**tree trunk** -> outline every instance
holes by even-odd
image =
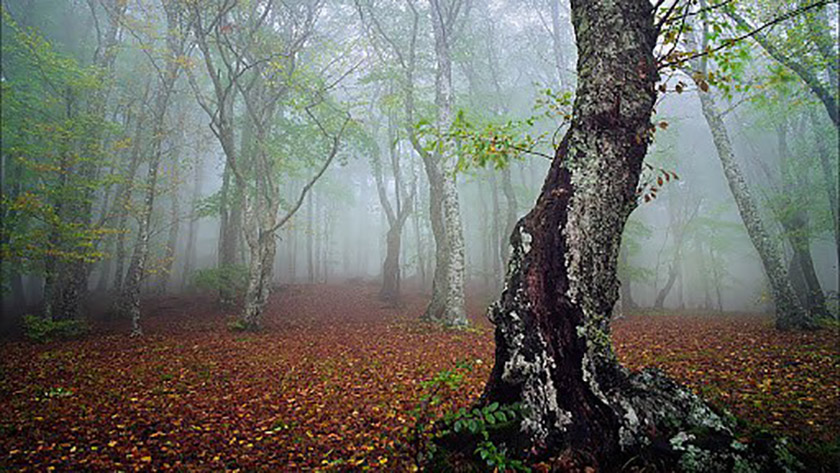
[[[401,226],[393,225],[388,231],[386,237],[386,256],[383,265],[383,283],[379,295],[381,300],[393,302],[398,302],[400,295],[400,269],[399,256],[401,244],[400,234],[402,229]]]
[[[815,140],[821,167],[828,200],[828,205],[832,217],[836,256],[838,265],[840,265],[840,200],[838,200],[837,179],[838,172],[832,167],[830,154],[823,138],[819,133],[819,123],[815,113],[811,109],[809,118],[811,127],[815,135]],[[840,293],[840,286],[838,290]]]
[[[185,253],[185,258],[182,277],[181,290],[183,291],[187,288],[197,257],[196,250],[196,246],[199,224],[199,219],[197,213],[199,201],[201,197],[203,180],[203,160],[200,154],[196,160],[194,172],[193,187],[191,202],[191,208],[187,232],[187,239]]]
[[[158,281],[157,294],[165,294],[168,288],[171,275],[175,260],[178,240],[181,223],[180,210],[180,165],[175,157],[178,153],[173,153],[172,166],[169,176],[171,178],[170,187],[170,227],[167,242],[164,251],[163,264]],[[180,124],[181,130],[180,142],[175,149],[182,149],[185,141],[183,119]]]
[[[664,308],[664,302],[667,296],[670,292],[677,279],[680,269],[680,255],[678,251],[669,268],[668,277],[664,286],[659,291],[655,300],[654,309],[658,309],[660,310]]]
[[[493,211],[490,221],[491,229],[489,232],[492,257],[492,290],[497,291],[504,280],[504,276],[502,268],[507,259],[504,253],[506,247],[498,243],[504,239],[501,235],[504,231],[501,227],[501,219],[503,218],[499,198],[499,191],[496,177],[494,172],[491,172],[491,187]]]
[[[221,306],[229,307],[234,305],[236,296],[234,285],[228,279],[233,268],[242,263],[236,252],[239,246],[239,238],[242,226],[242,190],[232,177],[232,171],[226,159],[223,181],[220,223],[220,234],[218,267],[221,271],[222,284],[219,289],[219,302]]]
[[[423,319],[454,326],[467,326],[464,292],[465,276],[464,243],[453,157],[447,154],[445,145],[439,146],[435,153],[425,156],[427,174],[430,182],[430,211],[436,244],[436,263],[432,298],[424,314]],[[435,42],[436,67],[435,94],[438,132],[442,134],[450,125],[452,118],[453,93],[450,50],[455,20],[451,15],[454,10],[447,10],[440,4],[440,0],[430,0],[432,7],[431,15]]]
[[[815,328],[814,322],[799,302],[792,288],[787,269],[782,262],[780,250],[770,237],[759,214],[758,209],[741,171],[735,159],[728,133],[711,94],[699,92],[703,114],[709,126],[721,165],[750,239],[758,253],[770,283],[776,314],[776,327],[781,330]]]
[[[276,248],[276,240],[273,234],[261,233],[255,241],[249,241],[250,258],[248,279],[244,302],[244,307],[242,319],[246,329],[254,331],[261,328],[261,315],[269,297],[272,277],[273,265]]]
[[[117,234],[115,246],[115,265],[113,291],[117,295],[121,294],[125,272],[124,268],[127,255],[127,251],[125,242],[129,232],[128,225],[128,218],[131,206],[134,183],[141,160],[142,139],[147,112],[145,104],[147,100],[151,85],[151,81],[147,81],[137,117],[137,121],[131,146],[129,165],[126,180],[122,185],[117,197],[118,207],[118,219],[116,227],[120,232]]]
[[[795,177],[791,162],[791,157],[787,139],[788,125],[786,118],[782,117],[777,127],[777,133],[782,181],[782,191],[778,200],[779,206],[774,209],[778,220],[790,245],[793,255],[789,266],[794,272],[790,272],[791,282],[802,305],[813,319],[830,315],[825,304],[825,299],[822,288],[816,274],[810,248],[810,229],[808,213],[806,207],[807,202],[794,202],[795,185],[802,189],[811,188],[801,175]]]
[[[149,248],[151,218],[157,191],[158,172],[162,155],[162,144],[166,131],[166,115],[172,93],[181,68],[181,63],[175,59],[181,56],[185,40],[176,36],[178,13],[176,6],[165,6],[168,31],[166,40],[168,45],[166,67],[159,79],[160,83],[154,105],[152,136],[150,151],[150,159],[147,175],[144,201],[138,221],[138,232],[137,239],[121,296],[120,308],[130,317],[132,325],[131,336],[142,336],[142,331],[140,324],[140,297],[141,285],[145,274]]]
[[[620,283],[620,288],[619,297],[622,314],[626,315],[627,311],[637,308],[637,305],[633,299],[631,287],[631,281],[629,277],[623,277]],[[629,270],[629,263],[627,255],[627,252],[619,249],[620,265],[621,266]]]
[[[426,253],[421,233],[420,211],[413,209],[413,226],[417,255],[417,262],[420,279],[420,289],[425,291],[427,282]],[[412,192],[416,197],[412,203],[412,207],[417,206],[418,209],[421,204],[421,199],[418,190],[417,181],[415,178],[412,183]]]
[[[510,254],[509,242],[510,236],[516,224],[518,211],[516,195],[512,183],[510,166],[507,166],[502,169],[502,188],[506,203],[506,215],[505,226],[501,236],[500,246],[500,250],[503,260],[503,267],[507,266],[508,261]],[[501,276],[503,281],[504,275]]]
[[[676,462],[700,449],[708,461],[728,461],[718,470],[731,468],[737,452],[731,445],[735,439],[725,422],[694,395],[653,370],[631,375],[617,363],[609,337],[609,318],[618,294],[616,267],[622,230],[636,203],[636,189],[652,126],[650,120],[656,96],[654,85],[658,77],[653,52],[657,37],[651,5],[645,0],[617,2],[571,2],[579,50],[578,87],[571,126],[557,150],[534,208],[518,222],[510,241],[513,248],[504,292],[488,313],[495,326],[496,360],[480,403],[521,404],[521,418],[494,440],[503,442],[509,451],[537,460],[571,452],[601,470],[617,469],[650,443],[664,447]],[[444,437],[442,444],[472,454],[477,439],[465,435]],[[683,430],[703,425],[708,434],[697,442]],[[715,446],[703,442],[710,437],[724,440]],[[698,465],[699,470],[713,470],[712,464]]]
[[[314,214],[313,199],[313,193],[309,193],[307,197],[307,213],[306,236],[307,268],[307,279],[309,284],[313,284],[315,280],[315,275],[313,245],[314,232],[313,227]]]

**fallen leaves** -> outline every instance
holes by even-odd
[[[226,331],[226,316],[206,298],[165,298],[149,309],[145,339],[137,340],[121,335],[92,336],[85,340],[38,346],[24,343],[8,343],[0,347],[0,411],[7,413],[0,421],[0,469],[28,471],[61,470],[127,471],[141,469],[298,471],[303,470],[338,471],[353,470],[408,471],[413,467],[401,444],[407,428],[415,424],[411,412],[423,391],[422,384],[461,360],[470,360],[474,368],[465,378],[462,387],[435,409],[440,412],[465,407],[478,396],[493,364],[493,336],[484,319],[476,319],[478,329],[453,332],[416,322],[425,300],[410,296],[402,309],[386,307],[376,300],[376,286],[292,286],[272,295],[264,333],[244,335]],[[629,317],[615,325],[615,343],[618,354],[629,367],[656,366],[742,417],[798,438],[832,438],[840,429],[837,333],[784,334],[774,331],[768,319],[753,317]],[[475,305],[469,313],[480,315],[483,308]],[[72,392],[72,396],[43,394]]]

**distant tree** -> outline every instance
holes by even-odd
[[[164,34],[165,52],[162,57],[155,57],[151,52],[148,56],[158,74],[151,120],[152,134],[149,152],[150,153],[142,205],[139,212],[137,238],[120,296],[119,306],[122,312],[130,318],[132,323],[131,336],[142,336],[140,304],[141,285],[147,273],[147,263],[149,256],[150,235],[152,214],[158,192],[158,179],[161,160],[164,152],[162,146],[167,133],[166,128],[166,119],[176,82],[181,74],[190,38],[189,34],[194,18],[184,6],[173,2],[162,2],[166,25]]]
[[[379,156],[386,153],[378,149],[374,150],[371,157],[371,163],[380,203],[386,216],[388,227],[386,238],[386,255],[383,265],[382,275],[383,281],[379,296],[383,300],[394,302],[399,302],[401,287],[401,278],[400,255],[402,243],[402,230],[413,208],[416,186],[410,186],[404,181],[401,169],[401,161],[398,132],[394,118],[389,116],[387,120],[387,132],[385,138],[385,149],[387,149],[387,157],[393,180],[393,206],[390,199],[383,171],[383,156]]]
[[[711,131],[714,144],[730,188],[747,231],[760,258],[771,287],[776,313],[776,325],[780,330],[814,328],[814,322],[797,297],[793,289],[787,267],[783,264],[783,257],[779,247],[769,234],[752,192],[735,157],[730,137],[713,93],[709,88],[707,81],[710,73],[709,61],[706,55],[689,60],[690,71],[697,86],[703,114]],[[697,51],[705,51],[708,45],[708,21],[700,24],[703,36],[699,43],[687,35],[690,47]]]
[[[211,127],[224,152],[230,177],[242,193],[242,222],[248,250],[248,281],[240,322],[245,329],[254,330],[260,329],[262,313],[269,296],[276,250],[276,233],[300,208],[312,188],[336,157],[349,119],[327,96],[328,85],[322,77],[307,69],[303,62],[304,53],[313,34],[323,3],[318,1],[294,6],[270,1],[258,8],[225,0],[190,5],[197,19],[194,32],[213,91],[206,97],[194,76],[191,83],[201,106],[211,120]],[[284,152],[305,139],[309,146],[297,146],[293,150],[317,165],[293,202],[281,215],[281,186],[279,172]],[[240,147],[236,146],[237,129],[234,114],[237,97],[244,111]],[[290,132],[285,140],[275,131],[277,127]]]

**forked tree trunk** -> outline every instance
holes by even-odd
[[[510,451],[534,459],[554,458],[565,451],[600,469],[618,468],[650,443],[667,449],[677,462],[693,452],[699,461],[734,461],[733,438],[726,422],[692,394],[653,370],[631,375],[618,364],[610,343],[609,318],[618,294],[616,266],[623,226],[636,204],[636,187],[652,130],[650,119],[656,95],[654,85],[658,77],[653,52],[657,36],[651,4],[645,0],[627,1],[572,1],[572,9],[579,51],[578,86],[571,126],[556,152],[535,207],[519,221],[511,237],[512,251],[504,293],[488,312],[495,328],[495,363],[480,403],[522,404],[521,418],[513,427],[494,436]],[[440,443],[472,455],[477,439],[466,434],[447,437]],[[702,427],[706,435],[689,435],[687,429]],[[704,443],[709,437],[723,440],[716,446]],[[712,471],[713,465],[699,465],[699,471]]]

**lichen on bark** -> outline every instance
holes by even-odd
[[[636,203],[636,190],[652,127],[651,121],[658,77],[653,52],[657,36],[651,4],[644,1],[572,1],[572,11],[578,46],[578,87],[569,129],[558,147],[534,208],[518,222],[509,239],[512,251],[503,292],[487,313],[495,328],[495,364],[479,404],[522,404],[519,430],[498,438],[509,451],[532,460],[552,460],[566,452],[575,452],[593,466],[607,470],[620,467],[628,459],[653,456],[676,468],[682,459],[702,465],[735,464],[736,456],[759,465],[771,465],[771,456],[759,448],[735,449],[732,423],[705,404],[700,398],[653,369],[632,374],[619,364],[611,346],[609,320],[619,292],[616,270],[622,230]],[[442,444],[458,446],[458,440],[446,439]],[[680,449],[668,441],[678,437]]]

